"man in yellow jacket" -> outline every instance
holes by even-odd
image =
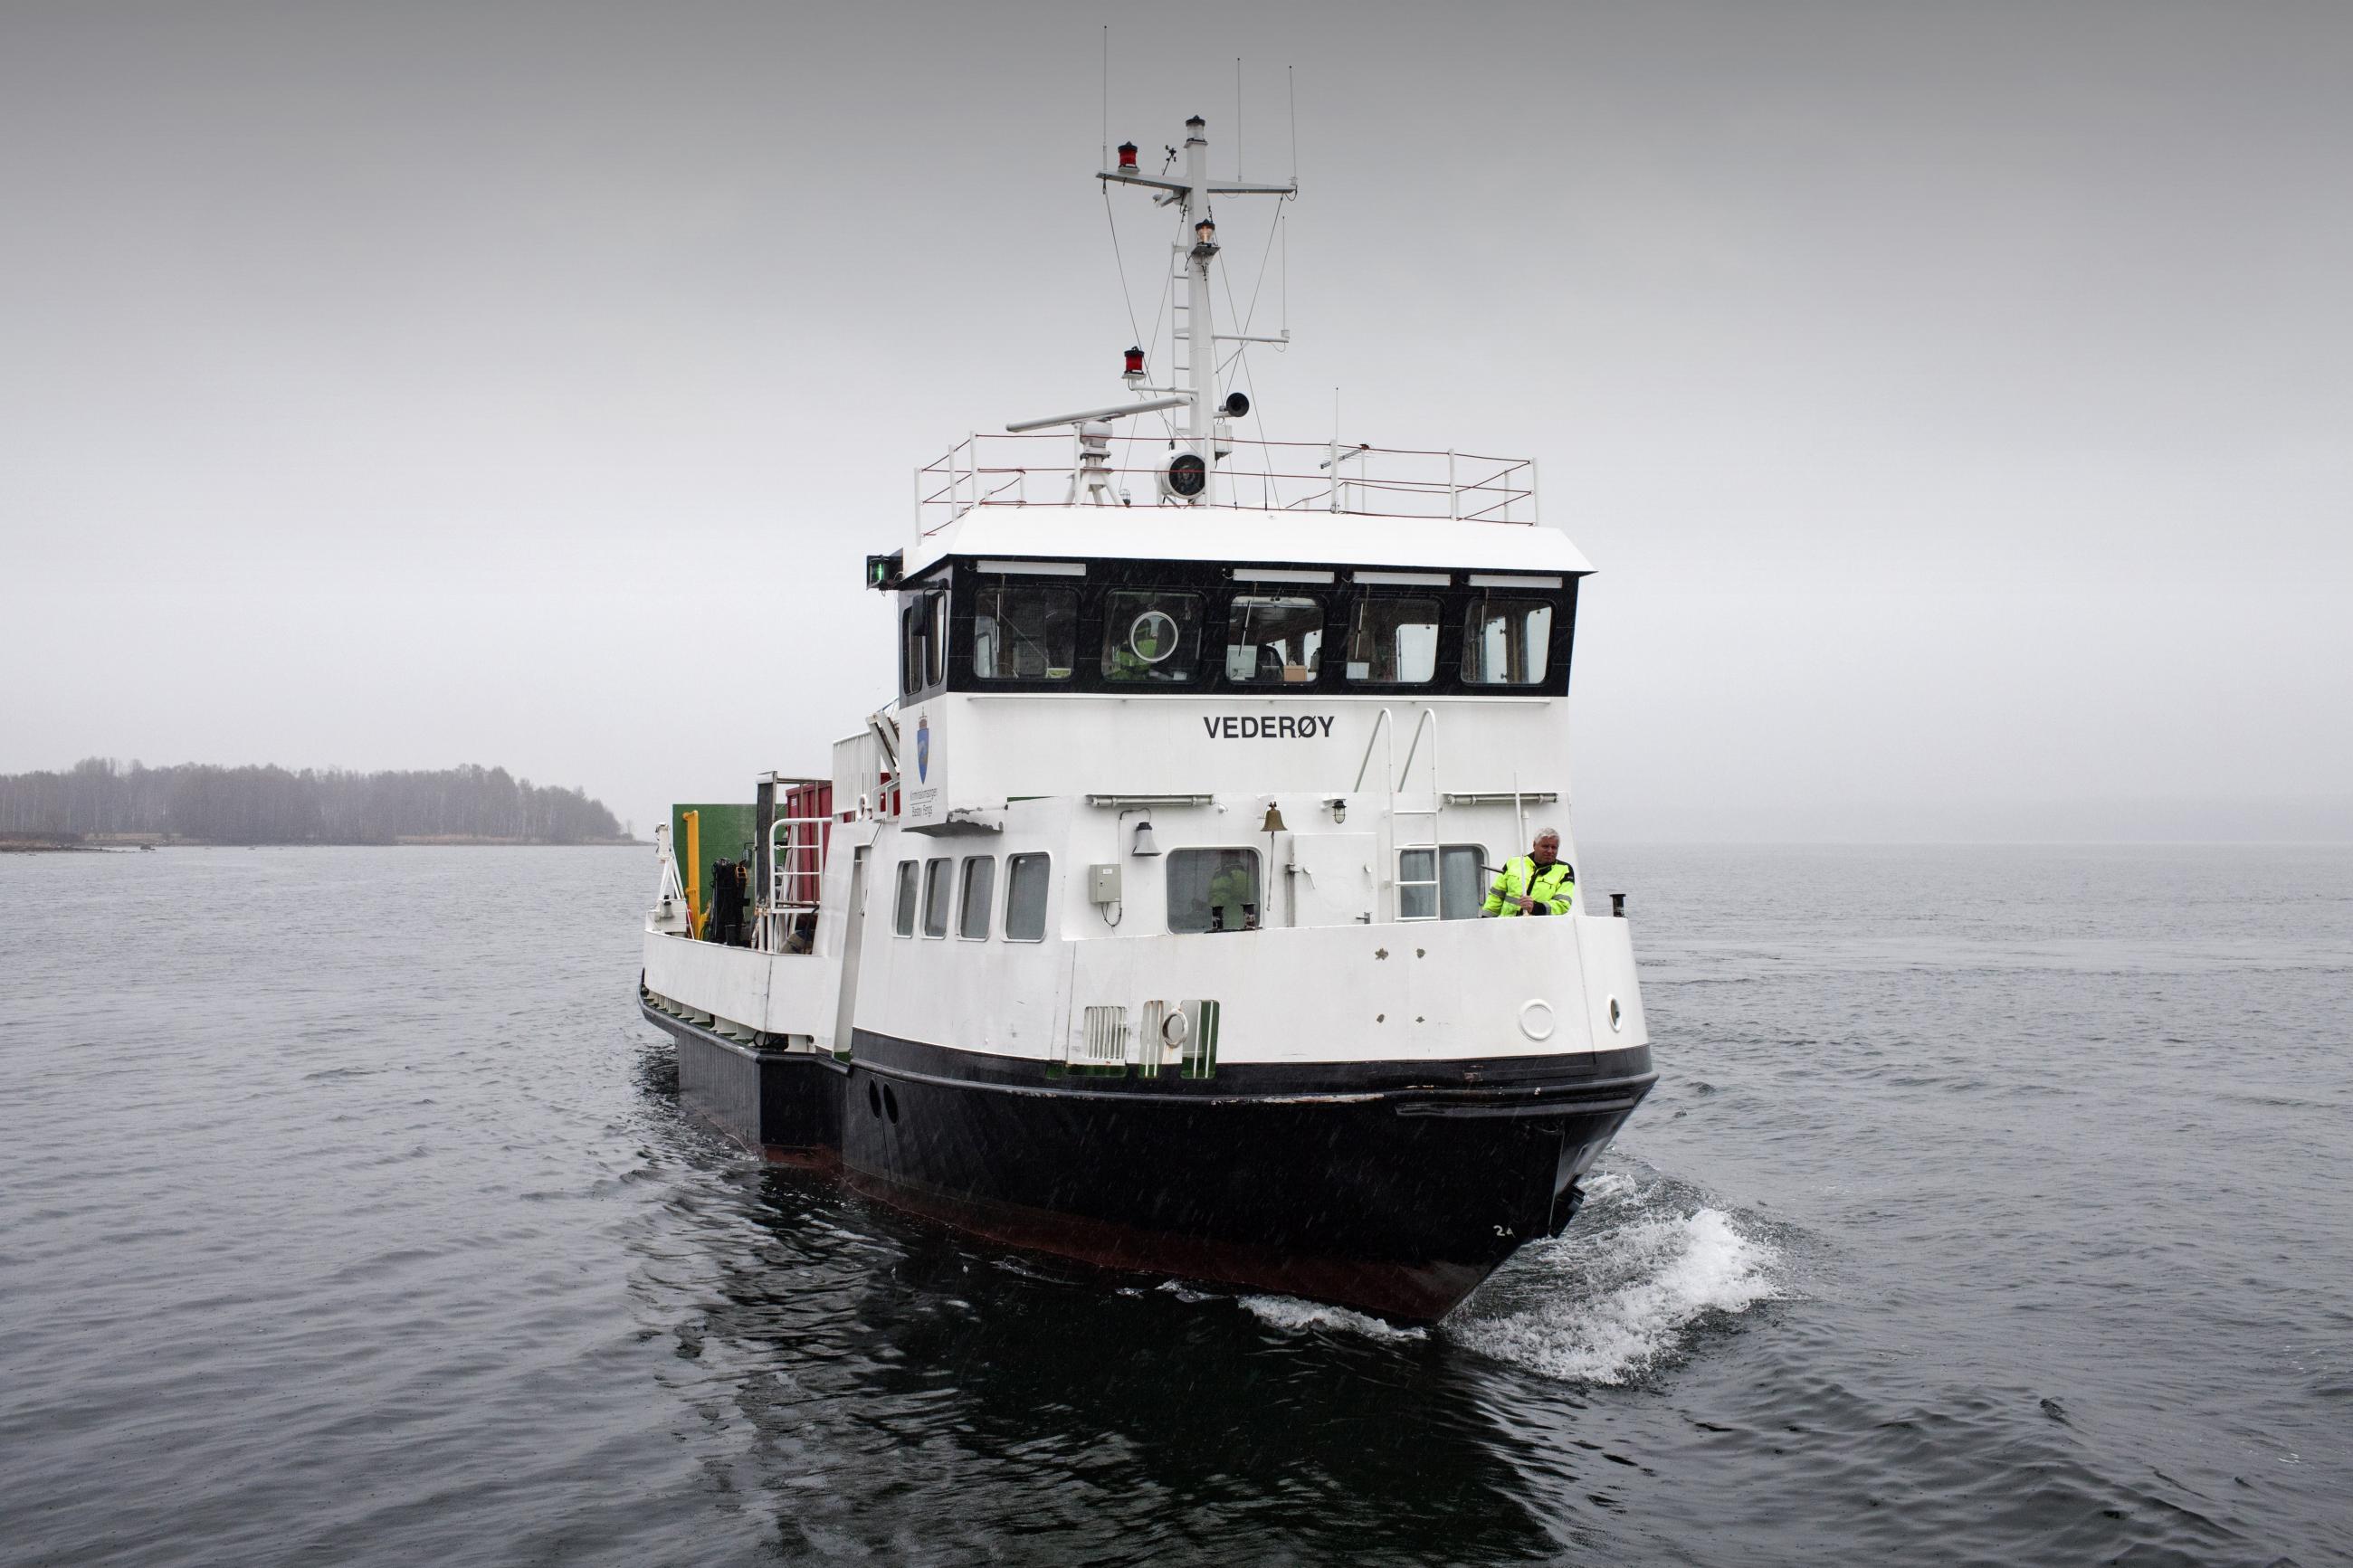
[[[1545,829],[1535,837],[1530,855],[1510,858],[1493,885],[1482,909],[1484,916],[1507,918],[1518,915],[1564,915],[1569,912],[1575,891],[1573,867],[1558,858],[1559,838],[1556,831]]]

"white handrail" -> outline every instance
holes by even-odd
[[[757,942],[763,952],[784,952],[795,917],[818,910],[830,816],[778,817],[773,820],[770,830],[770,883],[766,906],[761,912]],[[791,896],[798,879],[805,878],[818,889],[817,895],[805,900]]]
[[[1396,790],[1404,790],[1417,753],[1423,731],[1427,729],[1430,733],[1432,758],[1430,765],[1431,795],[1434,804],[1440,800],[1438,771],[1438,717],[1436,709],[1425,706],[1410,739],[1409,750],[1403,768],[1397,775]]]
[[[1390,743],[1385,766],[1385,778],[1389,775],[1388,764],[1394,762],[1393,723],[1390,710],[1385,706],[1378,710],[1373,732],[1368,738],[1366,748],[1351,793],[1361,791],[1365,775],[1368,770],[1374,743],[1385,734],[1388,735]]]

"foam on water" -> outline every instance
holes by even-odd
[[[1519,1263],[1446,1321],[1445,1335],[1465,1347],[1559,1380],[1617,1385],[1638,1376],[1685,1346],[1694,1328],[1710,1313],[1736,1314],[1781,1294],[1778,1250],[1720,1209],[1681,1199],[1663,1184],[1644,1184],[1615,1171],[1588,1182],[1589,1207],[1566,1237],[1526,1250]]]
[[[1378,1340],[1410,1341],[1426,1339],[1426,1329],[1395,1324],[1349,1309],[1279,1296],[1261,1295],[1240,1297],[1240,1304],[1266,1325],[1289,1334],[1314,1330],[1359,1335]]]

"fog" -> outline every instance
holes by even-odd
[[[0,772],[83,757],[412,769],[475,761],[587,790],[647,833],[671,799],[745,798],[755,770],[825,771],[828,744],[891,695],[887,605],[859,588],[860,557],[905,542],[913,469],[969,431],[1113,399],[1130,321],[1097,184],[1109,23],[1109,137],[1156,149],[1206,115],[1216,172],[1241,170],[1269,179],[1298,173],[1288,237],[1288,349],[1249,358],[1264,436],[1344,438],[1536,457],[1546,517],[1591,557],[1571,701],[1582,838],[2353,837],[2353,9],[2340,5],[1691,5],[1169,6],[0,4]],[[1157,219],[1134,195],[1113,205],[1140,314],[1157,298]],[[1271,204],[1219,216],[1238,291],[1262,252]]]

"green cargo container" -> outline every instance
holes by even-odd
[[[750,804],[685,804],[673,805],[670,822],[674,854],[679,861],[682,882],[691,881],[707,891],[712,864],[718,859],[744,860],[752,858],[756,837],[755,807]],[[683,815],[691,810],[699,813],[700,866],[691,869],[687,864],[688,839]]]

